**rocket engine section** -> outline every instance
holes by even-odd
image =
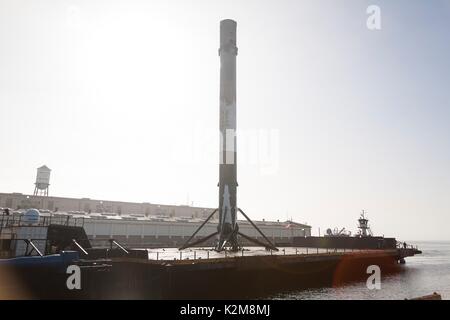
[[[237,237],[238,227],[236,222],[237,218],[237,201],[236,196],[237,192],[236,133],[236,58],[237,54],[236,39],[236,33],[237,25],[235,21],[226,19],[221,21],[220,26],[220,46],[219,50],[220,62],[220,150],[219,173],[219,223],[218,227],[219,239],[216,250],[221,251],[225,245],[230,245],[232,250],[238,250],[238,246]]]

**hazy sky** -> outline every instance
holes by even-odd
[[[374,233],[406,239],[450,239],[450,1],[377,1],[346,0],[240,1],[12,1],[0,0],[0,192],[32,193],[37,166],[45,164],[52,169],[50,195],[171,204],[187,204],[212,207],[218,206],[219,94],[219,20],[233,18],[238,22],[238,146],[238,203],[253,219],[292,219],[312,225],[315,235],[318,228],[346,227],[354,232],[360,210],[367,209]],[[373,3],[381,8],[381,30],[368,30],[366,8]]]

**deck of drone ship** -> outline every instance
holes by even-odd
[[[218,252],[210,248],[199,248],[192,248],[180,251],[178,248],[165,248],[147,249],[148,253],[148,259],[151,261],[169,261],[190,260],[190,261],[219,259],[234,258],[239,258],[253,256],[264,256],[305,255],[322,254],[358,252],[363,250],[341,249],[334,249],[290,247],[278,247],[279,251],[267,250],[262,247],[247,247],[243,250],[235,252],[226,251]]]

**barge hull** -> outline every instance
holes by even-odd
[[[68,290],[66,286],[67,274],[60,268],[13,266],[1,266],[0,271],[4,276],[6,271],[12,281],[0,283],[0,292],[11,294],[3,298],[26,299],[196,299],[240,299],[267,298],[277,293],[316,287],[339,286],[347,282],[368,279],[367,266],[374,265],[379,266],[383,275],[401,270],[402,266],[398,262],[417,253],[412,250],[395,249],[397,250],[367,250],[355,252],[334,252],[314,254],[284,255],[263,255],[190,260],[151,260],[127,256],[108,259],[107,264],[97,263],[83,266],[83,261],[77,262],[81,267],[81,290]]]
[[[383,275],[398,271],[403,267],[397,262],[405,256],[398,250],[370,250],[362,252],[275,256],[253,256],[203,260],[149,261],[122,259],[113,259],[111,271],[105,284],[97,288],[103,291],[102,297],[106,299],[235,299],[264,298],[276,293],[315,287],[338,286],[348,282],[362,280],[368,278],[367,267],[371,265],[379,266]]]

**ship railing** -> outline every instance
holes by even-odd
[[[418,250],[418,246],[417,245],[409,244],[405,242],[397,241],[396,245],[397,249],[409,249]]]
[[[11,238],[9,239],[0,239],[2,258],[12,258],[28,256],[43,256],[48,254],[47,249],[49,248],[50,240],[45,238]]]
[[[322,254],[342,254],[354,252],[374,251],[376,249],[360,249],[338,248],[296,247],[290,247],[288,248],[282,248],[278,251],[268,250],[260,249],[262,250],[248,250],[246,249],[233,252],[224,251],[219,253],[212,249],[201,249],[203,248],[184,250],[173,250],[173,248],[157,249],[148,249],[148,259],[157,261],[182,260],[195,260],[221,258],[234,258],[247,257],[259,255],[269,255],[278,256],[289,255],[304,256]]]
[[[14,237],[7,239],[0,239],[0,257],[5,258],[12,258],[30,256],[43,256],[58,253],[62,250],[57,250],[58,248],[52,245],[52,241],[47,238],[21,238]],[[84,248],[74,239],[72,239],[72,245],[68,245],[64,250],[75,250],[82,253],[86,255],[88,254]]]
[[[0,230],[3,228],[13,227],[36,226],[47,227],[52,224],[68,226],[80,227],[84,227],[84,217],[60,216],[51,215],[49,216],[40,216],[38,220],[34,221],[31,221],[23,218],[23,215],[15,215],[11,214],[7,215],[2,213],[0,216]]]

